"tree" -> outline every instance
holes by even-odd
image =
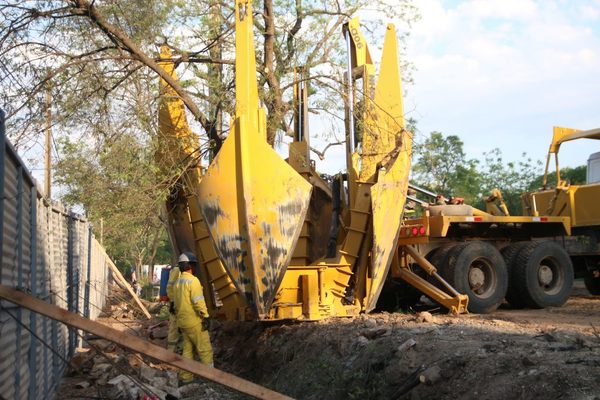
[[[165,195],[164,188],[156,184],[156,172],[154,168],[154,155],[152,149],[133,135],[119,135],[99,150],[80,141],[75,143],[66,138],[61,141],[60,146],[62,156],[57,166],[56,180],[65,190],[62,200],[72,206],[81,206],[86,210],[88,218],[97,226],[103,219],[103,229],[104,245],[109,249],[114,260],[121,268],[134,267],[139,278],[141,266],[145,264],[154,265],[159,249],[166,241],[166,232],[160,217],[161,197]],[[163,253],[160,262],[169,262],[170,258],[165,259]]]
[[[416,184],[430,189],[445,196],[456,196],[465,198],[465,202],[483,210],[486,208],[485,200],[495,188],[500,189],[511,214],[515,215],[521,212],[520,195],[535,185],[534,176],[541,182],[541,161],[534,161],[524,153],[518,162],[505,162],[501,150],[496,148],[484,153],[482,162],[466,157],[463,148],[463,143],[458,136],[451,135],[445,137],[441,132],[433,132],[422,143],[415,145],[415,153],[412,179]],[[565,177],[581,178],[581,170],[571,174],[567,169]]]
[[[444,136],[441,132],[431,132],[430,136],[423,142],[414,146],[414,157],[412,178],[416,184],[426,187],[435,192],[447,196],[454,196],[465,197],[466,202],[471,202],[475,200],[478,194],[478,188],[482,179],[477,170],[478,160],[466,158],[463,148],[463,143],[457,135]]]
[[[485,208],[483,197],[487,197],[494,188],[500,189],[503,195],[504,199],[511,214],[516,215],[521,214],[521,202],[520,197],[528,188],[532,180],[541,173],[542,162],[539,160],[535,161],[528,157],[526,153],[522,153],[521,159],[516,162],[504,162],[502,153],[500,149],[496,148],[488,152],[484,153],[484,162],[480,171],[482,178],[481,187],[482,199],[474,205]]]
[[[25,6],[16,1],[0,6],[0,53],[6,61],[0,69],[11,84],[1,86],[2,96],[9,106],[9,120],[23,138],[32,139],[41,131],[39,92],[51,80],[55,94],[79,92],[108,96],[125,84],[136,79],[139,73],[161,76],[172,86],[217,150],[223,138],[220,127],[224,112],[231,115],[234,107],[233,84],[234,44],[232,32],[233,4],[222,4],[212,0],[189,2],[170,0],[155,2],[136,0],[125,2],[113,0],[92,3],[88,0],[28,1]],[[409,23],[416,18],[415,7],[407,0],[402,0],[390,8],[382,1],[353,0],[348,2],[299,0],[278,2],[264,0],[256,4],[255,17],[260,96],[268,111],[268,141],[274,143],[277,132],[290,133],[292,83],[294,67],[301,64],[315,72],[309,78],[319,94],[316,107],[323,110],[338,109],[340,104],[338,84],[341,79],[339,63],[345,61],[339,30],[348,17],[367,4],[371,10],[384,10],[387,17],[393,19],[397,17]],[[175,82],[158,65],[157,45],[167,42],[175,53],[174,60],[187,68],[188,82]],[[79,119],[72,109],[60,103],[55,106],[57,112],[56,125]],[[81,103],[98,96],[77,97]],[[93,107],[88,116],[95,115]],[[77,108],[86,108],[84,103]]]
[[[134,259],[136,265],[155,251],[159,224],[156,216],[167,191],[166,184],[175,180],[185,166],[161,172],[151,155],[156,151],[158,78],[162,76],[182,99],[200,134],[197,155],[202,156],[209,147],[214,155],[227,133],[226,122],[235,110],[234,75],[233,4],[209,0],[193,2],[174,0],[150,1],[31,0],[26,2],[15,0],[0,4],[0,101],[8,111],[8,123],[17,147],[27,147],[38,141],[43,130],[44,93],[48,90],[52,92],[53,129],[61,144],[55,182],[63,186],[64,201],[83,206],[93,222],[106,221],[105,242],[110,253]],[[274,143],[278,135],[291,134],[291,102],[295,65],[303,65],[311,69],[315,109],[334,113],[341,105],[340,84],[344,50],[339,31],[346,18],[368,3],[370,10],[384,10],[388,18],[398,17],[409,23],[417,16],[410,0],[401,0],[391,8],[383,1],[351,0],[346,2],[305,0],[283,1],[264,0],[254,3],[257,51],[259,94],[267,110],[268,141]],[[174,81],[160,66],[159,46],[165,43],[170,47],[182,82]],[[129,149],[136,149],[138,156],[134,156]]]
[[[587,180],[587,165],[583,165],[574,168],[566,167],[560,169],[560,173],[561,179],[568,182],[573,185],[578,185],[585,184]],[[542,174],[533,179],[528,186],[527,190],[530,191],[538,190],[542,188],[544,175]],[[547,179],[547,183],[548,187],[556,187],[556,172],[554,171],[548,173]]]

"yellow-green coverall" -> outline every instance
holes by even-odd
[[[175,353],[180,336],[177,324],[177,319],[176,314],[170,313],[169,316],[169,327],[167,339],[167,348]],[[170,271],[169,275],[169,279],[167,285],[167,295],[171,303],[174,299],[173,286],[180,276],[180,270],[177,266],[173,266]]]
[[[197,353],[202,363],[206,365],[213,366],[213,353],[208,330],[203,329],[201,321],[209,316],[206,304],[204,299],[202,287],[198,279],[194,275],[187,271],[183,271],[173,285],[173,292],[178,326],[181,330],[183,337],[183,357],[193,359],[195,353]],[[181,380],[187,383],[193,379],[193,374],[186,371],[181,371]]]

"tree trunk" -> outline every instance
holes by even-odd
[[[222,81],[222,64],[210,63],[207,65],[208,71],[209,87],[210,109],[209,113],[210,117],[209,129],[207,133],[213,147],[210,154],[211,161],[221,148],[222,142],[222,99],[217,97],[223,94]],[[221,59],[222,55],[222,24],[221,5],[219,1],[211,0],[210,11],[209,26],[210,34],[213,44],[209,49],[209,54],[211,59]]]
[[[267,130],[267,140],[269,144],[273,145],[276,138],[276,133],[281,124],[285,109],[282,99],[282,93],[277,73],[274,66],[275,52],[275,25],[273,7],[273,0],[264,0],[264,12],[263,14],[265,27],[264,38],[264,58],[263,62],[266,81],[269,88],[269,92],[265,99],[265,103],[268,111]]]
[[[161,233],[162,225],[155,230],[155,234],[150,251],[150,255],[147,261],[149,267],[148,268],[149,280],[152,284],[154,275],[154,265],[156,256],[160,242]]]

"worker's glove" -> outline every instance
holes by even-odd
[[[175,309],[174,302],[170,302],[169,311],[170,313],[175,315],[176,313]]]
[[[204,317],[202,320],[201,326],[203,331],[208,331],[210,327],[210,318],[208,317]]]

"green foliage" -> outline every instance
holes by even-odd
[[[478,164],[477,160],[467,158],[463,149],[463,143],[458,136],[452,135],[445,137],[439,132],[432,132],[424,142],[414,146],[414,156],[412,180],[419,185],[446,196],[455,196],[466,197],[467,202],[474,200],[481,182],[481,177],[477,170]]]
[[[167,258],[165,253],[166,233],[159,218],[162,199],[166,194],[157,180],[153,149],[134,135],[130,134],[122,134],[100,144],[101,151],[97,151],[95,146],[84,141],[73,142],[68,138],[62,139],[59,143],[62,156],[56,165],[55,180],[64,190],[62,200],[69,205],[82,207],[95,226],[96,236],[100,235],[99,229],[102,221],[104,245],[121,268],[132,267],[136,268],[139,277],[139,266],[146,263],[153,263],[158,252],[158,248],[162,246],[161,258]]]
[[[485,199],[494,188],[500,189],[511,215],[521,214],[520,195],[536,185],[540,181],[541,161],[534,161],[524,153],[518,162],[506,162],[503,157],[502,152],[497,148],[485,153],[482,161],[468,158],[464,152],[463,143],[457,135],[444,136],[441,132],[433,132],[420,144],[415,145],[414,150],[413,175],[411,179],[418,185],[428,188],[447,197],[451,196],[464,197],[467,204],[471,204],[485,211]],[[565,177],[580,179],[581,172],[578,167],[571,172],[567,168]]]
[[[481,192],[482,196],[473,204],[477,207],[485,210],[485,204],[483,197],[488,196],[494,188],[500,189],[510,213],[514,215],[522,214],[521,208],[520,195],[527,190],[531,182],[541,171],[542,161],[534,161],[523,152],[520,161],[514,162],[505,162],[500,149],[496,148],[488,152],[484,153],[484,162],[480,171],[481,179]]]
[[[573,168],[567,167],[561,168],[560,172],[561,180],[567,181],[571,184],[576,185],[585,184],[587,177],[587,165],[583,165]],[[543,185],[543,175],[540,175],[532,181],[529,185],[527,190],[530,191],[539,190]],[[557,182],[556,181],[556,172],[554,171],[548,173],[547,179],[547,183],[548,187],[555,187]]]

